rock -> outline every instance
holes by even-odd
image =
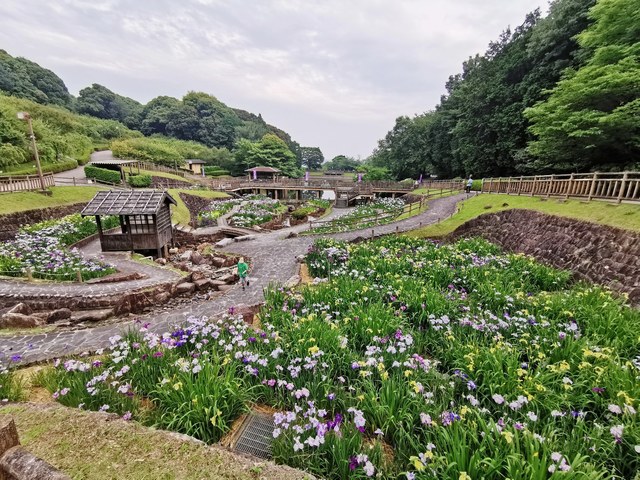
[[[211,261],[213,266],[219,268],[225,265],[226,261],[227,260],[223,257],[213,257]]]
[[[91,279],[83,283],[89,284],[93,284],[112,283],[130,281],[143,279],[147,276],[139,272],[116,272],[106,276],[97,278]]]
[[[178,253],[178,248],[171,248],[168,250],[169,254],[170,254],[174,255]]]
[[[244,236],[239,236],[234,239],[237,242],[250,241],[256,239],[256,236],[254,235],[242,235]]]
[[[201,265],[205,263],[206,263],[206,259],[202,256],[202,254],[196,251],[192,253],[190,261],[195,265]]]
[[[301,281],[301,277],[298,275],[294,275],[287,280],[284,285],[285,288],[292,288],[298,285]]]
[[[219,290],[219,287],[227,284],[223,281],[219,280],[215,279],[217,280],[210,280],[210,284],[211,288],[213,288],[217,290]]]
[[[162,293],[158,293],[155,297],[155,300],[156,304],[163,304],[167,302],[167,301],[171,299],[171,294],[168,292],[160,292]]]
[[[72,311],[67,308],[60,308],[49,312],[46,319],[48,323],[69,319],[72,315]]]
[[[33,311],[30,306],[24,303],[18,303],[7,312],[8,313],[17,313],[25,315],[30,315],[34,312]]]
[[[176,293],[179,295],[190,294],[194,292],[195,290],[195,285],[192,283],[187,282],[177,285],[176,289]]]
[[[42,326],[47,322],[43,319],[32,315],[26,315],[19,313],[5,313],[0,319],[0,328],[32,328]]]
[[[70,480],[70,477],[62,473],[45,461],[35,456],[21,446],[15,446],[2,453],[2,467],[3,478],[18,479],[26,478],[44,480]],[[4,473],[8,474],[5,477]]]
[[[156,263],[160,265],[166,265],[167,263],[167,259],[160,257],[155,260],[155,264]]]
[[[259,232],[263,230],[260,226],[256,225],[252,227],[253,230],[257,232]]]
[[[296,232],[289,232],[291,233],[287,234],[285,238],[295,238],[299,236],[300,235]]]
[[[229,245],[235,241],[231,238],[226,238],[221,240],[216,243],[216,246],[220,247],[224,247]]]
[[[206,276],[202,271],[196,270],[191,273],[191,282],[195,282],[206,278]]]
[[[226,257],[224,262],[223,267],[228,267],[235,266],[237,262],[237,259],[233,257]]]
[[[223,285],[219,285],[217,289],[221,292],[224,293],[228,291],[233,288],[233,285],[229,285],[225,284]]]
[[[190,271],[189,268],[188,264],[185,262],[179,262],[174,264],[174,267],[182,271],[188,272]]]
[[[179,255],[179,260],[185,262],[187,262],[191,260],[191,257],[194,252],[192,250],[188,250]]]
[[[197,251],[201,253],[205,252],[205,250],[209,250],[212,249],[212,244],[208,242],[202,242],[204,243],[200,243],[197,247]]]
[[[194,283],[197,291],[204,291],[208,290],[211,286],[211,281],[206,278],[202,278],[204,279],[195,280]]]
[[[217,280],[219,280],[227,284],[236,282],[238,278],[236,274],[234,273],[229,273],[219,277]]]
[[[296,257],[296,261],[299,263],[304,263],[305,259],[305,255],[299,255]]]
[[[96,322],[104,320],[114,315],[114,310],[110,308],[108,309],[92,310],[75,312],[71,315],[70,320],[74,324],[86,322]]]

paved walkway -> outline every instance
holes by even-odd
[[[20,355],[24,362],[33,362],[46,360],[61,356],[100,349],[109,345],[108,338],[143,323],[149,322],[151,331],[161,332],[182,321],[188,316],[214,316],[227,311],[231,306],[254,305],[264,301],[263,289],[271,283],[284,283],[297,273],[298,265],[295,257],[306,253],[316,236],[301,236],[293,238],[285,238],[289,233],[307,229],[308,223],[291,228],[257,236],[255,240],[244,242],[235,242],[222,250],[244,255],[252,259],[251,286],[244,292],[238,285],[224,295],[209,301],[193,301],[188,308],[178,308],[157,314],[141,316],[135,320],[112,325],[107,325],[85,330],[63,331],[32,335],[0,336],[0,363],[14,355]],[[432,200],[428,210],[409,219],[374,228],[375,236],[397,232],[404,232],[437,222],[450,216],[455,212],[457,203],[467,197],[464,193],[453,196]],[[330,235],[335,238],[348,240],[371,235],[371,229]],[[334,218],[343,214],[345,210],[334,210],[328,218]]]

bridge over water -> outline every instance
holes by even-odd
[[[303,192],[314,192],[320,199],[324,191],[334,191],[337,207],[347,207],[359,199],[370,199],[376,197],[393,197],[405,195],[417,188],[415,184],[403,182],[382,181],[364,182],[355,182],[351,179],[319,178],[312,177],[308,180],[300,179],[280,178],[273,180],[260,180],[234,179],[221,181],[211,187],[231,193],[244,194],[265,194],[275,199],[300,201],[303,197]],[[464,181],[448,180],[442,180],[421,183],[419,188],[440,189],[445,190],[464,187]]]

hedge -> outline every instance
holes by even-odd
[[[146,188],[151,186],[152,181],[152,177],[149,175],[132,175],[128,177],[128,182],[131,187],[140,188]]]
[[[216,177],[218,176],[229,175],[229,171],[216,166],[206,166],[205,165],[204,170],[206,176]]]
[[[90,165],[86,165],[84,169],[86,177],[102,182],[114,184],[121,184],[121,177],[119,171],[110,170],[97,167]]]
[[[41,167],[43,173],[58,173],[76,168],[78,164],[77,160],[69,158],[69,159],[54,163],[42,164]],[[37,170],[31,162],[29,164],[24,166],[24,168],[12,168],[7,171],[2,173],[3,176],[10,175],[33,175],[37,174]]]

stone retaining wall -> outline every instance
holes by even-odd
[[[46,220],[60,218],[72,214],[80,212],[87,203],[76,203],[76,204],[22,211],[4,215],[0,215],[0,241],[12,240],[22,225],[37,223]]]
[[[193,227],[196,227],[197,217],[200,212],[205,211],[214,199],[209,198],[205,198],[195,195],[191,195],[180,191],[179,195],[185,204],[190,214],[190,220],[189,224]]]
[[[462,225],[451,234],[451,238],[480,236],[510,252],[519,252],[531,255],[542,262],[555,267],[572,271],[577,279],[608,286],[617,291],[628,293],[630,301],[634,304],[640,304],[640,234],[631,231],[520,209],[513,209],[500,212],[482,215]]]
[[[70,480],[70,477],[60,472],[52,466],[43,460],[36,457],[20,446],[17,430],[14,421],[7,419],[0,424],[0,480]]]

